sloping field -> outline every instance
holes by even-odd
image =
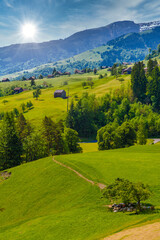
[[[134,181],[141,181],[150,185],[154,195],[146,202],[156,205],[156,211],[150,214],[143,214],[137,215],[129,213],[114,213],[107,211],[105,205],[109,203],[106,199],[101,198],[102,194],[99,188],[84,180],[68,169],[55,163],[51,157],[23,165],[9,170],[12,173],[9,179],[0,183],[0,240],[35,240],[39,239],[46,240],[60,239],[71,240],[89,240],[100,239],[129,227],[134,227],[135,225],[158,219],[160,218],[159,208],[160,190],[160,180],[159,176],[160,168],[160,145],[155,146],[133,147],[126,149],[79,154],[56,156],[56,160],[63,162],[68,165],[77,170],[87,178],[98,182],[105,183],[111,182],[117,177],[124,177]]]
[[[30,100],[33,104],[33,109],[24,113],[24,116],[29,120],[35,125],[40,125],[42,119],[46,116],[51,117],[55,121],[62,119],[65,115],[67,111],[67,99],[62,99],[60,98],[54,99],[53,95],[55,90],[60,89],[64,89],[68,95],[68,89],[69,91],[69,106],[73,98],[75,101],[75,96],[80,97],[84,92],[88,92],[90,94],[96,94],[97,97],[102,96],[106,93],[108,93],[112,90],[121,87],[122,83],[118,80],[114,79],[114,77],[109,77],[101,79],[97,79],[99,75],[93,75],[93,73],[88,73],[90,74],[78,75],[64,76],[56,78],[50,79],[36,80],[36,85],[42,85],[44,81],[48,84],[52,84],[53,87],[49,88],[43,89],[39,99],[37,100],[33,99],[33,90],[28,91],[18,94],[4,97],[0,97],[0,112],[11,111],[15,108],[22,112],[21,106],[22,102],[26,104]],[[5,88],[9,87],[14,86],[22,87],[26,89],[30,87],[30,81],[16,81],[14,82],[4,83],[0,83],[0,88]],[[82,81],[87,81],[88,77],[92,77],[94,84],[93,88],[88,87],[82,88]],[[122,84],[127,85],[130,78],[130,76],[124,76],[125,81]],[[107,72],[107,70],[101,70],[100,72],[101,74]],[[68,85],[63,86],[64,82],[68,82]]]

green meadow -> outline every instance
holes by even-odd
[[[8,239],[13,240],[33,240],[40,239],[50,240],[54,239],[75,240],[94,240],[102,238],[126,228],[153,221],[159,221],[160,217],[160,208],[159,204],[160,194],[160,180],[159,176],[160,168],[160,144],[155,145],[136,146],[124,149],[67,155],[59,156],[55,156],[55,159],[66,164],[77,170],[86,177],[92,180],[106,184],[111,182],[118,177],[123,177],[135,182],[141,181],[149,185],[153,193],[151,197],[147,202],[156,205],[156,211],[149,214],[115,213],[109,212],[105,206],[110,203],[107,200],[102,198],[102,193],[98,187],[94,186],[82,179],[73,172],[55,163],[51,157],[25,164],[9,170],[12,173],[9,179],[0,183],[0,206],[1,210],[0,215],[0,239],[4,240]]]
[[[104,94],[113,90],[113,89],[120,88],[122,85],[127,86],[130,79],[129,75],[124,76],[124,82],[122,83],[117,79],[113,77],[109,76],[99,80],[99,74],[103,74],[107,73],[107,70],[100,70],[96,76],[92,73],[80,75],[71,75],[70,77],[66,76],[62,76],[57,78],[49,79],[36,80],[36,85],[41,85],[44,81],[49,84],[53,84],[51,88],[42,89],[42,93],[38,100],[33,99],[33,90],[25,91],[22,93],[14,95],[3,97],[0,98],[0,112],[11,111],[15,108],[22,112],[21,107],[21,103],[27,103],[27,101],[31,101],[33,104],[33,109],[24,113],[25,118],[29,120],[36,125],[40,124],[42,119],[45,116],[49,116],[55,121],[62,119],[65,115],[67,111],[67,99],[62,99],[60,98],[54,99],[53,95],[55,90],[60,89],[64,89],[67,93],[69,88],[69,104],[73,98],[75,100],[77,99],[74,97],[80,97],[84,92],[88,92],[90,94],[96,94],[97,97],[103,96]],[[7,83],[0,83],[0,88],[6,88],[10,86],[16,86],[21,87],[27,89],[30,85],[30,81],[14,81]],[[94,84],[93,88],[88,87],[82,88],[82,82],[87,80],[88,77],[92,77]],[[66,80],[69,85],[62,86]],[[6,99],[6,103],[2,102]]]
[[[83,153],[90,152],[97,152],[98,150],[98,143],[97,142],[89,143],[82,143],[84,142],[80,143],[81,148],[82,146],[83,152]]]

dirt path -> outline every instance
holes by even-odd
[[[105,188],[107,186],[101,183],[96,183],[93,181],[88,179],[81,174],[77,171],[70,167],[58,161],[53,158],[53,161],[58,164],[72,171],[78,175],[80,177],[86,181],[92,184],[93,185],[94,185],[98,186],[101,190]]]
[[[104,240],[138,240],[160,240],[160,222],[156,222],[156,223],[149,224],[144,226],[138,227],[131,229],[125,230],[110,236],[103,239]]]
[[[141,227],[137,227],[132,229],[125,230],[110,236],[103,239],[104,240],[126,240],[160,240],[160,222],[156,222],[156,223],[146,225]],[[53,161],[57,164],[68,169],[73,172],[86,181],[94,185],[98,186],[101,190],[105,188],[107,186],[101,183],[96,183],[93,181],[85,177],[77,171],[70,167],[58,161],[53,158]]]

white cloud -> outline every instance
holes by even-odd
[[[10,8],[11,8],[15,7],[13,6],[14,0],[4,0],[5,5]]]

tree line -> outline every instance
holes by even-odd
[[[66,126],[77,131],[80,137],[91,138],[97,137],[100,150],[105,149],[109,149],[130,146],[136,143],[141,144],[146,144],[146,140],[148,137],[152,138],[160,136],[160,117],[159,113],[160,107],[160,72],[156,61],[149,60],[146,75],[143,62],[136,63],[133,68],[131,78],[131,85],[126,88],[122,87],[97,99],[95,95],[88,95],[88,93],[84,93],[77,103],[72,102],[65,121]]]
[[[4,116],[3,120],[1,121],[0,128],[0,170],[10,168],[18,165],[24,162],[28,162],[52,155],[61,154],[66,154],[70,153],[83,152],[79,144],[79,140],[78,133],[74,130],[69,128],[65,128],[62,121],[58,123],[53,122],[50,117],[45,117],[42,122],[40,130],[36,131],[32,125],[32,124],[27,121],[22,113],[15,119],[13,112],[7,112]]]

